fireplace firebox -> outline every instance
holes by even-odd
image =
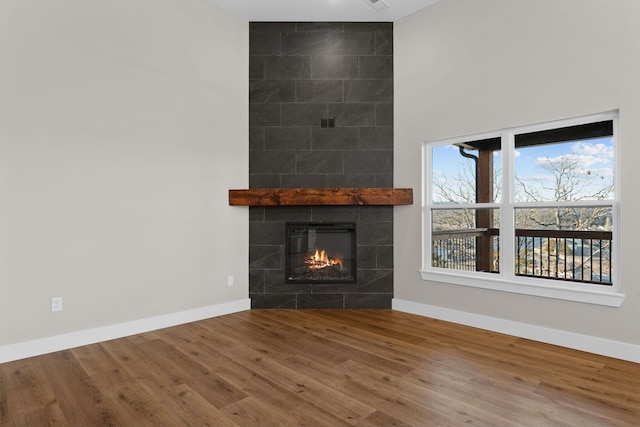
[[[323,284],[335,283],[340,284],[357,283],[357,267],[356,256],[357,252],[356,227],[355,223],[286,223],[286,252],[285,263],[286,283]]]

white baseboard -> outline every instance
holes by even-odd
[[[609,340],[516,322],[470,313],[397,299],[393,299],[391,307],[395,310],[479,328],[551,344],[634,362],[640,364],[640,346],[632,344]],[[250,309],[250,298],[166,315],[86,330],[4,346],[0,346],[0,364],[25,358],[137,334]]]
[[[0,346],[0,363],[3,363],[95,343],[151,331],[237,312],[250,310],[250,298],[225,303],[149,318],[54,336],[10,345]]]
[[[393,299],[391,307],[395,310],[479,328],[555,345],[634,362],[640,364],[640,346],[632,344],[558,330],[481,315],[397,299]]]

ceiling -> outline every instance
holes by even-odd
[[[251,21],[259,21],[276,22],[280,21],[317,22],[337,21],[350,22],[393,22],[435,3],[440,0],[377,0],[378,4],[385,3],[390,7],[378,12],[367,2],[371,0],[206,0],[210,3],[226,11]]]

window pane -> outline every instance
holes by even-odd
[[[499,272],[499,214],[498,209],[447,209],[445,210],[432,210],[432,266],[457,270]]]
[[[559,142],[548,142],[532,141],[525,138],[528,134],[522,134],[523,139],[516,136],[515,167],[515,201],[521,202],[567,201],[586,200],[612,200],[614,195],[613,176],[614,159],[613,138],[607,137]]]
[[[455,144],[432,147],[432,191],[434,203],[458,203],[458,204],[499,202],[501,198],[501,178],[500,167],[501,163],[500,148],[500,138],[493,138],[484,140],[472,141],[461,144]]]
[[[610,285],[612,281],[612,207],[585,207],[583,208],[519,208],[515,210],[516,225],[515,260],[515,275],[566,280],[569,281]]]

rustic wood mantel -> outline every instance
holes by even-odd
[[[411,188],[258,188],[254,189],[229,190],[229,205],[234,206],[334,206],[359,205],[408,205],[413,204],[413,193]]]

